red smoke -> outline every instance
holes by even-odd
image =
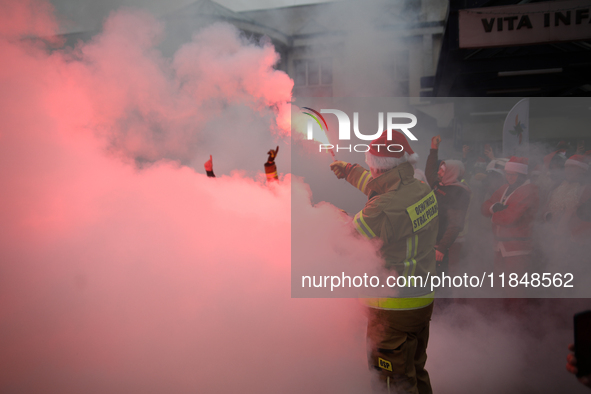
[[[203,135],[198,126],[229,104],[239,102],[264,118],[273,113],[268,108],[289,100],[291,81],[285,74],[271,69],[277,55],[270,46],[261,47],[239,40],[233,27],[217,24],[205,30],[193,43],[181,49],[171,64],[151,48],[161,28],[151,17],[125,12],[113,15],[105,24],[105,33],[73,51],[46,51],[38,41],[16,41],[15,36],[41,32],[16,23],[0,42],[0,49],[7,60],[0,67],[1,94],[0,175],[3,191],[0,195],[0,268],[0,349],[0,391],[40,392],[299,392],[362,390],[366,383],[362,321],[354,301],[290,299],[291,178],[270,186],[238,174],[211,179],[164,157],[185,158],[196,154],[185,146],[192,141],[196,150]],[[129,159],[140,156],[158,162],[139,171]],[[293,186],[304,190],[295,203],[311,208],[304,185],[298,180]],[[332,242],[351,244],[346,233]],[[228,138],[228,130],[215,138]]]
[[[7,38],[11,38],[29,35],[34,35],[43,37],[54,35],[57,30],[58,26],[52,14],[53,8],[49,2],[33,0],[28,0],[14,1],[4,0],[0,2],[0,14],[2,18],[2,24],[0,27],[0,36]]]
[[[208,152],[203,148],[217,148],[216,144],[235,145],[227,143],[227,135],[243,136],[253,140],[263,139],[271,146],[275,144],[269,131],[284,135],[289,134],[289,125],[285,120],[275,121],[276,114],[282,120],[289,111],[293,81],[283,72],[272,67],[280,59],[271,44],[261,45],[248,41],[231,25],[218,23],[209,26],[196,33],[192,42],[184,44],[176,53],[173,59],[164,58],[156,46],[161,42],[164,26],[149,15],[141,12],[123,11],[114,14],[105,22],[104,31],[85,44],[79,43],[75,49],[46,53],[40,50],[28,54],[34,56],[36,71],[48,89],[45,98],[51,114],[60,123],[60,128],[82,128],[103,136],[113,152],[146,163],[165,158],[180,161],[185,164],[192,162],[198,153],[206,157]],[[245,149],[234,150],[219,163],[235,160],[231,168],[243,168],[250,160]],[[22,30],[9,32],[13,37],[39,33],[22,26]],[[44,36],[50,36],[48,29],[43,29]],[[24,65],[12,63],[16,68]]]
[[[215,168],[262,169],[266,151],[276,145],[275,136],[289,134],[289,105],[292,82],[285,74],[271,68],[278,57],[271,47],[253,44],[240,38],[233,26],[218,24],[201,31],[170,60],[154,48],[164,28],[153,17],[128,11],[112,14],[102,34],[70,51],[55,50],[58,41],[49,39],[57,28],[48,3],[2,1],[0,7],[0,172],[0,391],[35,393],[165,393],[356,393],[368,391],[363,318],[356,301],[343,299],[292,299],[290,271],[292,224],[294,234],[303,234],[309,247],[295,252],[311,268],[320,266],[338,272],[376,263],[372,246],[355,237],[333,205],[311,206],[308,185],[285,174],[280,182],[269,186],[238,173],[211,179],[182,164],[202,164],[212,152]],[[560,386],[573,393],[574,378],[545,372],[510,355],[521,342],[533,349],[558,349],[567,344],[522,334],[529,342],[518,341],[519,329],[507,324],[481,322],[483,317],[464,307],[454,314],[448,312],[433,324],[428,364],[436,388],[448,386],[451,392],[509,392],[516,387],[540,392],[561,377]],[[524,369],[531,371],[525,384],[518,385]],[[135,163],[152,163],[139,171]],[[491,377],[483,388],[481,376]],[[292,223],[292,209],[300,214]]]

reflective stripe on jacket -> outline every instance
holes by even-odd
[[[421,278],[424,283],[430,275],[436,275],[435,246],[438,230],[437,201],[429,186],[413,177],[414,173],[413,167],[408,163],[404,163],[376,178],[371,178],[370,172],[357,165],[353,166],[346,180],[370,198],[364,208],[354,218],[354,224],[360,234],[368,238],[380,238],[382,242],[381,255],[385,261],[386,268],[391,271],[390,275]],[[370,299],[365,303],[370,306],[391,309],[412,309],[427,306],[432,302],[430,287],[408,286],[395,289],[397,298]]]
[[[268,162],[264,164],[267,182],[272,181],[278,180],[277,168],[276,167],[275,163],[268,163]]]

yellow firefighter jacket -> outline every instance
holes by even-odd
[[[414,178],[414,170],[411,164],[404,163],[374,179],[369,172],[359,165],[353,165],[346,179],[350,183],[368,196],[368,201],[363,209],[354,218],[354,223],[359,233],[370,239],[377,237],[383,242],[380,252],[385,262],[386,268],[392,271],[391,276],[405,276],[407,287],[395,287],[396,298],[382,298],[366,299],[366,304],[373,307],[387,309],[415,309],[429,305],[433,300],[434,293],[430,291],[430,276],[436,275],[435,247],[438,230],[438,216],[437,201],[434,194],[426,183]]]

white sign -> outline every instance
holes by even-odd
[[[465,9],[459,11],[459,48],[477,48],[499,46],[505,46],[591,39],[591,5],[589,0],[573,0],[571,1],[552,1],[521,5]]]
[[[518,156],[523,156],[527,155],[529,148],[529,97],[521,100],[511,109],[504,122],[502,139],[503,151],[503,157]]]

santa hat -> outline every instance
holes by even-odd
[[[505,167],[505,172],[514,172],[526,175],[528,174],[528,159],[524,157],[520,157],[512,156],[506,164]]]
[[[504,174],[503,169],[504,171],[505,166],[509,159],[505,158],[498,158],[500,159],[495,159],[491,160],[488,164],[486,168],[486,171],[490,171],[497,172],[501,174]]]
[[[379,170],[387,170],[395,167],[405,162],[413,164],[418,161],[418,155],[413,151],[404,135],[396,130],[391,130],[391,139],[388,139],[388,131],[384,131],[381,136],[371,142],[370,148],[366,155],[366,163],[372,168]]]
[[[565,167],[567,165],[577,166],[587,170],[589,169],[589,163],[588,165],[589,157],[590,156],[587,156],[575,154],[575,155],[571,156],[565,163]]]

